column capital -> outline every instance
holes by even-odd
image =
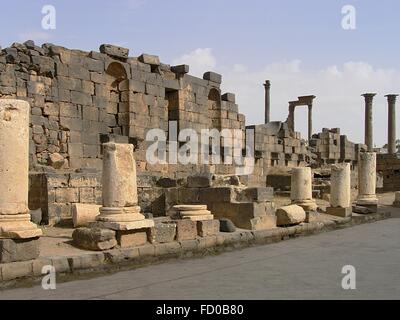
[[[371,102],[374,97],[374,96],[378,95],[375,93],[367,93],[360,95],[363,96],[367,102],[369,99]]]
[[[263,84],[265,88],[270,89],[271,85],[270,80],[266,80],[264,84]]]
[[[396,98],[400,95],[396,94],[388,94],[384,96],[387,98],[388,102],[392,103],[396,102]]]

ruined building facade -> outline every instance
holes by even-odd
[[[337,162],[355,162],[357,158],[357,146],[348,141],[337,129],[331,130],[326,129],[320,134],[312,135],[312,127],[309,131],[309,145],[294,129],[294,119],[289,117],[287,122],[271,121],[268,116],[267,123],[246,127],[245,116],[239,112],[234,94],[221,92],[222,75],[212,72],[206,72],[202,79],[189,75],[188,65],[171,66],[161,63],[157,56],[143,54],[138,57],[130,57],[128,49],[110,45],[101,45],[100,52],[73,50],[50,44],[38,47],[31,40],[21,44],[16,43],[0,52],[0,98],[17,98],[30,102],[30,186],[29,205],[31,210],[42,209],[43,223],[52,224],[71,217],[71,203],[101,203],[102,142],[113,141],[133,144],[137,166],[139,197],[142,209],[160,215],[165,213],[166,189],[179,187],[182,179],[195,174],[235,175],[235,166],[231,164],[150,164],[146,159],[147,144],[145,137],[150,128],[158,128],[166,132],[169,138],[173,134],[169,129],[169,121],[176,121],[178,131],[187,128],[192,128],[199,132],[203,129],[236,129],[244,132],[240,139],[244,147],[245,129],[254,129],[254,151],[255,160],[253,173],[245,179],[240,177],[240,183],[265,186],[268,170],[274,166],[291,167],[327,164]],[[231,148],[223,138],[221,144],[222,153]],[[294,107],[293,101],[289,106],[289,113]]]

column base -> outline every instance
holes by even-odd
[[[42,229],[38,228],[36,224],[30,222],[30,214],[19,214],[17,215],[0,215],[0,238],[23,239],[27,239],[34,238],[42,236]]]
[[[135,206],[133,207],[124,207],[120,208],[102,207],[100,209],[100,215],[96,217],[96,222],[91,223],[90,227],[106,228],[118,231],[121,230],[133,230],[137,229],[153,227],[154,225],[154,221],[149,219],[145,219],[144,215],[140,214],[140,206]]]
[[[374,195],[362,195],[357,198],[356,203],[357,206],[362,206],[370,209],[375,213],[377,212],[378,204],[378,200],[376,196]]]
[[[303,208],[305,212],[310,211],[316,211],[318,207],[315,201],[316,200],[310,199],[308,200],[292,200],[292,204],[295,204]]]
[[[351,217],[352,215],[352,207],[343,208],[341,207],[327,207],[326,209],[326,213],[334,216],[346,218],[347,217]]]
[[[39,243],[39,238],[23,239],[0,239],[0,263],[8,263],[13,262],[33,260],[39,257],[40,252]]]

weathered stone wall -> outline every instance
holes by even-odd
[[[377,154],[377,174],[381,177],[382,181],[381,190],[386,192],[387,191],[396,191],[400,190],[400,157],[396,154]]]

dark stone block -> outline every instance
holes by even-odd
[[[226,218],[221,218],[220,220],[219,218],[220,226],[220,231],[223,232],[234,232],[236,231],[236,227],[235,226],[231,220]]]
[[[84,249],[97,251],[110,249],[117,245],[117,242],[115,236],[115,231],[107,229],[93,228],[79,228],[75,229],[72,235],[73,241],[76,246]]]
[[[33,238],[29,239],[0,239],[0,263],[8,263],[12,262],[32,260],[38,258],[40,253],[39,242],[39,238]]]

